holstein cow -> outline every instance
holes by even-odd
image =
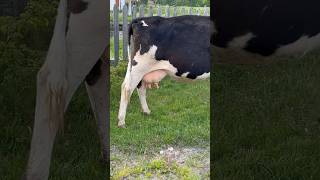
[[[320,45],[320,14],[320,1],[314,0],[303,1],[297,0],[214,0],[211,10],[211,19],[214,23],[214,33],[211,39],[213,59],[214,62],[221,63],[247,64],[252,63],[268,63],[276,56],[302,56],[309,52],[319,49]]]
[[[101,138],[101,142],[103,151],[103,159],[108,162],[108,139],[107,135],[108,129],[108,106],[107,74],[109,60],[108,62],[104,56],[103,60],[99,60],[107,48],[108,38],[108,23],[106,18],[108,15],[107,1],[103,0],[60,0],[53,36],[50,45],[45,62],[38,73],[37,82],[37,91],[35,117],[30,154],[26,172],[23,179],[34,180],[44,180],[48,178],[52,149],[55,137],[59,128],[62,128],[63,120],[63,115],[74,93],[80,84],[85,80],[88,93],[95,116],[97,120],[99,134]]]
[[[158,83],[167,75],[179,79],[186,79],[195,80],[208,78],[210,75],[210,37],[212,33],[212,24],[209,17],[197,16],[181,16],[172,18],[150,17],[140,18],[133,20],[129,27],[130,52],[126,75],[121,87],[121,96],[120,107],[118,117],[118,127],[125,127],[125,119],[126,111],[131,95],[135,88],[137,89],[143,112],[149,115],[150,111],[146,101],[146,87],[150,87],[154,85],[158,88]]]

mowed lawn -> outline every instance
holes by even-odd
[[[212,167],[213,179],[231,179],[246,180],[250,179],[285,180],[319,179],[320,175],[320,56],[310,55],[302,58],[284,59],[278,63],[265,66],[215,65],[212,77],[214,116],[212,134],[212,156],[213,162]]]
[[[187,83],[182,83],[166,78],[160,82],[160,89],[155,89],[147,90],[147,101],[152,115],[144,115],[142,112],[136,89],[131,98],[131,101],[128,107],[126,119],[126,128],[122,129],[117,127],[117,117],[120,98],[121,84],[124,78],[126,69],[126,62],[121,61],[118,66],[111,68],[111,87],[110,94],[111,100],[110,104],[111,130],[111,145],[125,153],[134,153],[138,154],[158,152],[161,149],[169,146],[180,147],[208,147],[210,142],[210,120],[209,122],[210,115],[209,111],[210,101],[210,85],[209,80]]]

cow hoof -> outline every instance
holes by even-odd
[[[118,128],[125,128],[125,124],[118,124]]]
[[[151,113],[151,111],[143,111],[143,114],[146,115],[150,115]]]

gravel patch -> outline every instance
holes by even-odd
[[[161,159],[165,161],[167,165],[175,164],[181,167],[186,167],[191,170],[193,174],[202,179],[209,179],[210,175],[210,152],[209,148],[196,148],[190,147],[186,148],[170,147],[170,146],[158,152],[154,153],[135,154],[125,153],[120,151],[120,150],[113,146],[111,149],[111,176],[113,176],[118,172],[124,169],[129,168],[142,167],[153,160]],[[177,176],[171,172],[166,173],[162,173],[157,175],[150,175],[147,179],[177,179]],[[130,176],[130,175],[122,179],[137,179],[137,176]],[[138,175],[138,179],[146,179],[145,174]]]

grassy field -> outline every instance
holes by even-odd
[[[141,156],[153,158],[160,150],[165,149],[171,146],[177,149],[187,147],[208,148],[210,140],[209,135],[209,105],[210,101],[209,96],[209,80],[192,83],[178,83],[168,78],[162,81],[160,85],[160,89],[155,89],[147,91],[148,96],[147,100],[152,114],[148,116],[144,115],[141,111],[139,100],[136,91],[133,95],[127,111],[126,128],[124,129],[117,128],[117,118],[120,96],[120,89],[125,73],[126,63],[122,62],[116,67],[112,67],[111,72],[111,89],[110,93],[111,101],[111,144],[115,151],[123,154],[129,158],[131,156]],[[111,153],[112,161],[116,161],[119,155]],[[123,160],[123,164],[129,160]],[[114,175],[118,172],[112,172]]]
[[[320,175],[320,67],[319,56],[312,55],[298,59],[284,60],[278,63],[266,66],[231,66],[216,65],[212,76],[213,100],[214,111],[212,135],[212,156],[213,162],[212,167],[213,179],[234,179],[245,180],[249,179],[286,180],[319,179]]]

